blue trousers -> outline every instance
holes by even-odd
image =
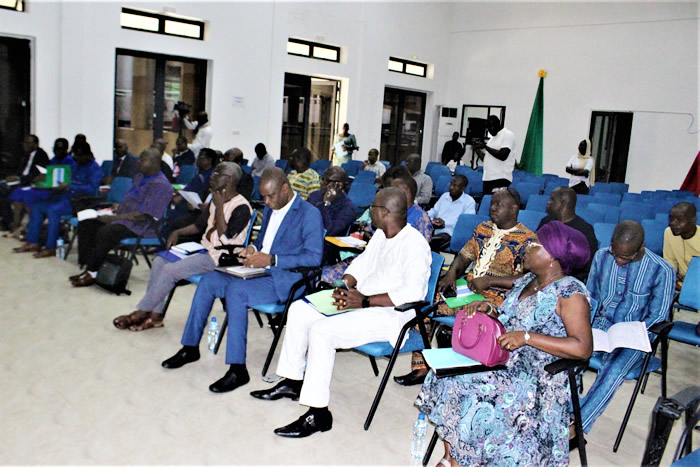
[[[208,318],[214,302],[218,298],[225,298],[228,318],[226,345],[226,364],[245,364],[246,358],[248,320],[248,307],[277,301],[272,278],[268,276],[254,279],[244,280],[216,271],[212,271],[206,274],[199,283],[194,296],[191,308],[181,341],[182,346],[198,346],[208,322]]]
[[[613,397],[616,391],[625,380],[625,376],[636,363],[640,365],[646,354],[638,350],[619,348],[608,354],[600,352],[595,352],[603,355],[602,365],[593,384],[589,389],[585,397],[581,398],[581,413],[584,432],[589,433],[595,421],[603,412]]]
[[[40,201],[36,202],[32,205],[29,223],[27,230],[27,243],[39,245],[41,226],[45,218],[48,218],[48,232],[45,247],[49,249],[56,248],[56,244],[60,229],[60,221],[62,216],[71,214],[72,210],[71,205],[69,200],[66,199],[58,201]]]

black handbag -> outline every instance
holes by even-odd
[[[96,279],[96,283],[103,288],[119,295],[123,293],[131,296],[131,292],[126,288],[128,283],[132,267],[132,263],[129,257],[116,254],[108,254],[105,260],[98,271]]]

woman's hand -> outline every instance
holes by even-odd
[[[474,278],[468,283],[469,287],[473,292],[481,294],[485,290],[491,287],[490,278],[489,276],[481,276],[483,277]]]
[[[476,312],[480,312],[485,314],[489,314],[492,309],[492,307],[487,301],[483,300],[475,301],[468,304],[465,308],[465,313],[469,318],[473,317]]]
[[[511,331],[498,337],[497,342],[501,348],[503,348],[509,351],[513,351],[527,344],[524,337],[525,333],[524,331]]]
[[[336,300],[331,304],[336,306],[338,310],[362,308],[362,301],[365,296],[356,289],[345,289],[335,288],[331,296]]]

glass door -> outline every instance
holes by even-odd
[[[0,37],[0,157],[0,172],[11,169],[18,165],[23,152],[23,140],[30,132],[30,40]],[[53,142],[43,141],[43,146],[48,148]]]
[[[596,162],[596,181],[605,182],[625,182],[626,170],[630,142],[633,114],[629,112],[611,112],[593,111],[592,115],[589,136],[591,143],[591,154]]]
[[[380,151],[381,160],[387,160],[393,165],[405,160],[407,156],[414,153],[421,154],[426,100],[426,94],[418,92],[397,89],[386,87],[384,97]]]
[[[151,145],[154,139],[163,137],[168,144],[167,151],[172,152],[175,146],[175,141],[179,134],[185,134],[191,142],[194,136],[191,131],[184,128],[180,115],[184,111],[194,114],[204,109],[206,82],[206,62],[202,60],[166,56],[118,49],[116,59],[115,96],[115,127],[114,138],[126,140],[131,153],[137,154]]]

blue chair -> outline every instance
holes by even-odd
[[[249,162],[249,160],[245,158],[243,158],[243,162],[242,167],[244,166],[248,166]]]
[[[606,248],[610,246],[612,237],[616,224],[606,223],[596,223],[593,225],[595,234],[599,244],[599,248]]]
[[[529,198],[526,204],[526,209],[530,211],[535,211],[546,212],[546,206],[549,201],[550,197],[546,195],[533,194]]]
[[[545,188],[545,194],[549,194],[550,193],[556,188],[562,186],[568,186],[569,180],[564,178],[558,178],[554,179],[551,179],[546,181]]]
[[[482,199],[479,206],[477,213],[478,214],[483,216],[490,217],[490,216],[489,212],[491,203],[492,195],[485,195]]]
[[[195,177],[197,170],[196,165],[185,165],[180,168],[180,171],[175,181],[176,184],[186,185]]]
[[[576,214],[582,218],[587,222],[592,225],[596,223],[601,223],[605,222],[605,214],[599,211],[586,208],[580,208],[576,207]]]
[[[641,224],[645,233],[645,247],[649,249],[661,257],[663,254],[663,247],[664,231],[668,226],[668,222],[661,222],[651,219],[642,219]]]
[[[623,202],[627,201],[632,202],[640,202],[638,203],[644,202],[645,198],[642,195],[638,193],[623,193],[622,196],[622,200]]]
[[[275,166],[287,173],[289,164],[287,159],[279,159],[275,161]]]
[[[685,200],[692,199],[696,198],[695,193],[691,191],[679,190],[672,190],[669,196],[680,200]]]
[[[431,271],[425,301],[401,305],[395,308],[400,311],[416,310],[416,316],[404,325],[394,346],[388,342],[375,342],[356,347],[355,350],[368,356],[376,377],[380,374],[376,362],[376,358],[389,357],[389,361],[381,382],[364,425],[364,430],[368,430],[380,401],[394,365],[398,354],[422,350],[430,347],[430,341],[425,328],[424,319],[433,313],[436,307],[432,305],[439,276],[445,259],[438,253],[432,252]],[[405,334],[417,324],[420,332],[409,332],[408,340],[401,347]]]
[[[653,207],[648,203],[622,202],[620,205],[620,214],[619,221],[628,220],[633,220],[640,223],[644,219],[653,219],[655,215]]]
[[[629,188],[629,184],[618,182],[610,182],[609,184],[611,192],[612,193],[620,194],[621,195],[628,192]]]
[[[672,307],[672,311],[676,308],[697,313],[700,308],[700,289],[697,284],[700,284],[700,257],[696,257],[691,260],[684,280],[683,286],[679,295]],[[669,338],[677,341],[696,346],[700,346],[700,337],[695,332],[695,324],[681,321],[674,321],[672,330],[669,334]]]
[[[113,160],[104,160],[101,165],[102,173],[103,174],[103,178],[111,174],[111,172],[113,168]]]
[[[667,198],[663,199],[649,200],[647,199],[643,201],[651,206],[654,213],[663,213],[667,216],[666,219],[668,219],[668,215],[673,207],[681,201],[674,198]]]
[[[260,176],[253,176],[253,182],[254,184],[253,191],[251,195],[251,199],[259,201],[262,200],[262,197],[259,190]]]
[[[363,161],[357,160],[351,160],[341,165],[341,166],[346,172],[347,176],[354,176],[362,169],[363,165]]]
[[[121,240],[117,248],[126,251],[131,261],[138,265],[137,253],[141,253],[149,268],[151,268],[151,263],[148,255],[165,249],[166,241],[166,237],[163,233],[165,224],[167,219],[166,214],[169,207],[167,205],[159,220],[147,215],[147,219],[151,229],[155,232],[156,237],[148,237],[142,234],[135,237],[126,238]]]
[[[106,201],[111,204],[116,204],[121,203],[124,198],[126,194],[132,186],[132,179],[127,177],[115,177],[112,181],[111,185],[110,190],[107,195]]]
[[[318,159],[310,164],[310,168],[319,173],[319,175],[331,166],[331,162],[330,160],[322,159]]]
[[[372,184],[365,184],[361,183],[357,184],[353,183],[349,189],[348,196],[355,205],[357,209],[358,216],[369,206],[370,206],[376,194],[377,188]]]
[[[475,197],[481,196],[483,192],[483,184],[482,175],[478,172],[474,171],[469,175],[467,175],[468,180],[468,184],[467,193],[472,196]]]
[[[435,186],[440,178],[444,176],[452,177],[452,173],[448,167],[439,164],[433,166],[431,173],[429,175],[433,183],[433,186]]]
[[[656,212],[654,220],[655,220],[659,222],[664,222],[668,225],[669,218],[669,214],[666,212]]]
[[[388,170],[391,166],[390,162],[388,161],[378,161],[381,162],[384,166],[385,164],[386,169]]]
[[[439,162],[431,161],[426,164],[426,167],[424,171],[429,177],[434,167],[443,165]]]
[[[434,191],[436,196],[439,197],[443,195],[444,193],[449,192],[451,180],[452,180],[452,175],[442,175],[437,181],[434,185]]]
[[[590,203],[595,202],[592,196],[590,195],[585,195],[577,194],[577,200],[576,207],[579,208],[587,208]]]
[[[542,189],[539,183],[520,182],[520,183],[513,184],[513,188],[517,190],[520,195],[521,201],[521,205],[526,205],[531,195],[539,195]]]
[[[609,205],[596,203],[589,203],[587,209],[593,210],[604,214],[604,222],[617,224],[619,222],[620,214],[620,208],[616,206]]]
[[[622,197],[621,195],[612,193],[594,193],[592,201],[596,203],[617,206],[621,203]]]
[[[475,229],[480,223],[488,221],[490,217],[477,214],[461,214],[458,218],[451,238],[450,245],[447,251],[455,254],[459,252],[469,240],[473,234]]]
[[[251,173],[252,175],[252,170],[253,170],[252,166],[244,165],[242,166],[241,167],[242,171],[250,175]]]
[[[455,167],[455,175],[462,175],[468,178],[476,174],[476,171],[475,171],[468,166],[460,165],[459,165]],[[480,174],[479,176],[478,174],[479,178],[481,178]]]
[[[369,171],[361,170],[354,176],[353,184],[362,183],[370,184],[374,184],[375,180],[376,180],[376,176],[375,172]]]
[[[518,216],[518,221],[523,224],[527,227],[532,231],[536,231],[538,227],[540,222],[546,215],[546,213],[538,211],[534,211],[520,210]]]
[[[608,183],[600,182],[596,182],[595,185],[590,187],[590,194],[593,195],[597,193],[612,193],[612,189]]]

